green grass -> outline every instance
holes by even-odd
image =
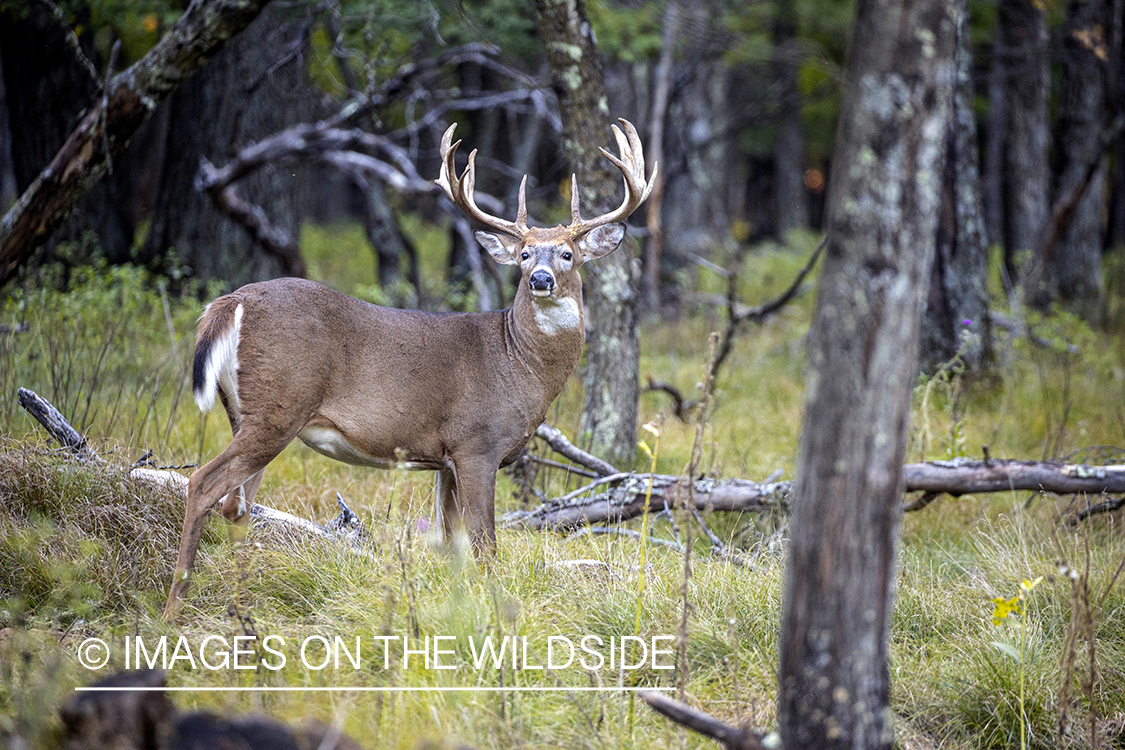
[[[643,590],[639,587],[640,546],[632,539],[500,531],[500,557],[491,575],[433,538],[433,480],[428,474],[375,471],[334,463],[297,443],[270,466],[258,498],[264,503],[322,522],[336,515],[335,492],[343,494],[377,538],[371,559],[255,525],[242,545],[231,543],[217,515],[207,529],[189,602],[178,627],[160,620],[184,510],[178,496],[125,479],[123,469],[149,448],[158,463],[191,463],[212,457],[230,437],[221,415],[198,416],[186,392],[187,367],[199,302],[162,298],[152,280],[134,270],[97,271],[73,281],[71,296],[31,290],[4,304],[3,323],[26,318],[33,331],[0,339],[0,746],[24,738],[34,747],[58,747],[59,703],[99,675],[79,666],[75,651],[84,638],[100,637],[113,647],[112,667],[123,667],[125,637],[184,637],[196,647],[210,634],[230,639],[248,632],[285,639],[287,662],[281,671],[172,668],[168,682],[180,686],[517,686],[672,685],[678,674],[649,667],[622,676],[618,671],[475,669],[468,638],[527,636],[531,659],[545,660],[546,636],[633,636],[639,603],[642,637],[676,635],[681,631],[683,559],[671,550],[649,546]],[[901,747],[1001,748],[1019,746],[1019,664],[996,643],[1018,643],[1015,625],[992,625],[992,597],[1013,597],[1021,580],[1044,576],[1028,615],[1025,714],[1030,747],[1054,746],[1065,641],[1072,614],[1071,579],[1058,573],[1060,560],[1089,573],[1092,591],[1103,591],[1125,553],[1119,514],[1072,527],[1057,522],[1073,499],[1011,493],[942,499],[903,520],[891,647],[892,700]],[[1123,442],[1120,404],[1125,371],[1116,334],[1093,333],[1065,315],[1033,321],[1039,334],[1059,343],[1047,348],[1001,342],[1002,370],[995,382],[971,385],[954,378],[917,392],[910,460],[980,454],[1028,458]],[[267,713],[292,724],[309,717],[338,724],[367,746],[413,748],[426,741],[481,747],[656,747],[680,745],[681,731],[636,701],[611,693],[197,693],[175,694],[180,709]],[[685,684],[690,702],[728,721],[772,729],[784,557],[763,551],[745,568],[714,560],[698,547],[689,587]],[[779,469],[792,476],[801,419],[803,351],[814,297],[812,287],[765,325],[745,327],[716,383],[701,471],[762,479]],[[647,322],[642,329],[641,371],[695,396],[706,358],[708,334],[723,325],[722,310],[701,305],[674,322]],[[1110,591],[1097,623],[1098,681],[1093,692],[1103,743],[1121,743],[1125,706],[1125,582]],[[302,235],[313,272],[345,291],[362,290],[374,283],[374,262],[357,227],[306,227]],[[84,468],[51,447],[13,399],[16,386],[32,387],[75,418],[110,466]],[[767,245],[747,253],[739,266],[741,299],[753,305],[780,293],[803,263],[816,238],[796,238],[797,250]],[[383,663],[372,636],[453,636],[452,672]],[[362,667],[314,670],[299,664],[298,645],[312,635],[363,640]],[[668,415],[660,438],[658,472],[679,473],[687,465],[695,428]],[[708,520],[715,533],[751,547],[781,521],[733,514]],[[575,376],[548,417],[570,435],[578,423],[582,387]],[[1081,748],[1090,705],[1076,685],[1084,673],[1085,647],[1080,645],[1068,743]],[[416,227],[426,272],[443,279],[445,251],[437,229]],[[670,410],[665,394],[642,395],[641,423]],[[504,475],[497,497],[499,511],[520,507],[519,487]],[[536,485],[554,495],[576,485],[559,472],[541,472]],[[693,288],[719,294],[725,283],[706,270],[692,270]],[[558,564],[576,558],[602,561],[606,567],[573,569]],[[669,524],[661,519],[652,532],[667,539]],[[688,734],[687,747],[713,746]]]

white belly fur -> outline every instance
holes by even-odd
[[[312,449],[326,456],[348,464],[388,469],[399,468],[410,470],[419,470],[431,469],[435,467],[417,462],[398,462],[372,456],[358,449],[352,444],[337,430],[328,427],[316,426],[304,427],[298,435],[299,439]]]

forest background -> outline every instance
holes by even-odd
[[[32,429],[10,396],[18,379],[42,373],[45,391],[87,432],[197,461],[220,444],[180,408],[186,344],[201,300],[249,281],[287,274],[308,275],[373,302],[431,309],[497,308],[511,298],[511,280],[483,261],[466,224],[436,192],[437,142],[449,120],[478,152],[479,186],[498,215],[512,214],[519,175],[529,174],[530,214],[545,223],[566,214],[570,168],[559,92],[536,8],[522,3],[275,2],[198,73],[167,98],[59,231],[33,256],[5,265],[4,432],[19,438]],[[922,334],[923,380],[917,395],[913,456],[957,458],[987,443],[1005,456],[1056,458],[1076,451],[1108,461],[1120,454],[1088,445],[1120,443],[1121,246],[1125,240],[1125,154],[1121,118],[1122,2],[1113,0],[1045,4],[1009,0],[958,5],[968,21],[956,38],[959,68],[946,148],[943,200]],[[663,192],[634,223],[623,288],[639,313],[630,325],[650,342],[626,377],[638,391],[646,369],[690,392],[707,360],[707,331],[720,326],[725,303],[764,301],[796,275],[824,226],[853,3],[594,2],[586,6],[603,57],[607,112],[638,124],[648,159],[662,164]],[[177,2],[0,3],[0,205],[9,206],[48,164],[110,76],[142,57],[185,11]],[[895,707],[910,733],[1002,747],[1028,726],[1049,738],[1064,695],[1046,662],[1065,650],[1069,590],[1060,582],[1042,620],[1045,648],[1033,712],[1019,702],[1003,649],[958,651],[960,676],[926,688],[909,682]],[[959,517],[907,530],[908,571],[937,566],[952,608],[974,609],[1062,555],[1049,530],[1065,498],[1026,520],[1013,496],[1009,514],[959,499]],[[720,418],[750,402],[764,427],[750,439],[735,420],[716,422],[709,472],[763,477],[794,461],[807,300],[732,360],[718,400]],[[770,633],[723,627],[733,607],[758,606],[771,627],[776,617],[776,568],[764,562],[759,586],[714,569],[713,607],[692,626],[718,634],[691,655],[700,685],[713,652],[721,654],[716,700],[771,672],[776,646]],[[105,579],[96,593],[51,587],[91,563],[75,551],[70,572],[32,566],[24,559],[44,531],[20,527],[4,543],[18,575],[5,585],[35,616],[72,624],[92,599],[117,615],[143,606],[166,578],[158,569],[136,595]],[[330,565],[311,581],[295,561],[271,574],[257,616],[303,617],[353,585]],[[964,618],[926,598],[928,581],[900,597],[938,624],[901,636],[919,665],[937,665],[950,651],[921,644],[928,635],[964,631]],[[635,438],[615,433],[598,445],[596,424],[576,416],[584,396],[571,389],[554,415],[596,451],[630,466],[637,458]],[[478,737],[553,737],[513,721],[504,702],[465,710],[452,726]],[[1082,709],[1101,719],[1092,736],[1118,737],[1123,710],[1109,681],[1092,685]],[[731,519],[716,526],[727,541],[767,552],[775,527]],[[761,726],[772,722],[769,691],[713,711]],[[662,439],[665,464],[681,470],[692,432],[669,426]],[[273,490],[324,490],[300,457]],[[296,137],[302,123],[329,123],[349,139],[316,145]],[[537,588],[544,576],[509,594],[524,601],[531,619],[552,617]],[[448,575],[443,562],[411,560],[402,585]],[[1119,547],[1111,527],[1093,540],[1108,578]],[[131,323],[168,320],[173,347],[154,365],[154,326]],[[627,432],[668,406],[660,393],[645,397]],[[404,519],[415,520],[412,484],[394,486]],[[49,342],[29,357],[18,337],[24,325]],[[135,363],[108,354],[124,334],[137,345]],[[636,737],[631,712],[599,730]],[[274,137],[279,150],[256,162],[246,148]],[[416,617],[414,605],[379,601],[368,608]],[[430,601],[421,615],[446,624],[458,618]],[[656,610],[676,607],[671,587],[645,603]],[[123,396],[122,374],[148,370],[135,391]],[[383,714],[374,725],[386,736],[408,743]],[[424,725],[421,707],[403,704],[408,726]],[[324,497],[304,498],[304,512],[323,517]],[[600,611],[616,611],[627,598],[610,591]],[[368,587],[398,585],[379,570],[363,583]],[[605,546],[607,560],[631,561],[631,551]],[[219,544],[212,553],[216,572],[231,565]],[[678,584],[674,558],[663,562],[669,587]],[[938,540],[936,552],[909,545]],[[730,657],[752,643],[755,656]],[[1109,635],[1109,660],[1122,641]]]

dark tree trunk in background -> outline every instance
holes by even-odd
[[[636,454],[636,423],[639,388],[639,351],[637,335],[638,272],[633,261],[635,243],[627,239],[617,251],[584,267],[587,322],[590,329],[584,371],[585,401],[580,432],[592,452],[619,466],[630,466]],[[602,145],[616,152],[610,133],[602,62],[582,0],[536,0],[541,38],[546,49],[562,116],[564,153],[578,179],[583,216],[594,216],[618,206],[622,191],[620,174],[597,150]]]
[[[775,151],[775,187],[778,238],[784,239],[785,233],[793,229],[804,228],[809,224],[808,205],[804,182],[804,139],[801,115],[801,98],[798,86],[798,74],[801,62],[799,41],[796,37],[797,15],[795,4],[789,0],[775,2],[775,15],[773,27],[775,96],[778,108],[778,133]]]
[[[663,164],[665,160],[663,150],[665,127],[671,90],[673,61],[681,12],[679,0],[668,0],[664,15],[661,54],[654,74],[652,110],[648,119],[651,130],[645,159],[654,164]],[[650,314],[658,313],[661,305],[661,260],[663,253],[663,227],[662,218],[665,175],[658,173],[655,184],[645,209],[646,223],[649,234],[645,247],[645,305]]]
[[[727,248],[730,242],[732,218],[743,219],[740,189],[746,177],[740,163],[742,159],[731,124],[744,95],[733,87],[733,70],[721,59],[729,39],[712,31],[723,22],[717,4],[691,3],[682,6],[681,48],[685,50],[685,59],[674,67],[675,94],[671,100],[665,128],[665,162],[660,166],[665,178],[664,207],[662,216],[664,273],[675,273],[690,264],[688,256],[693,253],[712,258],[715,248]]]
[[[11,132],[9,123],[7,94],[4,84],[2,59],[0,59],[0,211],[4,211],[17,198],[18,190],[12,161],[11,142]]]
[[[891,748],[893,739],[889,702],[888,639],[911,396],[916,381],[919,322],[933,255],[941,197],[942,165],[954,71],[955,15],[951,0],[858,0],[829,196],[828,242],[810,340],[805,412],[796,471],[780,648],[779,727],[784,748]]]
[[[1110,17],[1107,32],[1109,43],[1109,62],[1107,69],[1109,76],[1106,95],[1108,111],[1115,114],[1122,111],[1125,101],[1125,49],[1122,42],[1125,29],[1125,0],[1109,0]],[[1125,246],[1125,131],[1121,131],[1113,142],[1115,153],[1109,214],[1109,229],[1106,243],[1110,247]]]
[[[1043,229],[1050,214],[1049,191],[1050,186],[1048,97],[1049,89],[1049,62],[1048,35],[1045,14],[1037,5],[1036,0],[1000,0],[998,15],[998,35],[1007,60],[1005,82],[1007,119],[1004,173],[1005,238],[1006,262],[1013,281],[1039,276],[1033,255],[1041,240]],[[1037,289],[1025,289],[1029,301],[1039,293]]]
[[[947,135],[941,209],[926,311],[922,324],[920,360],[924,370],[932,372],[942,363],[950,360],[960,349],[963,360],[971,370],[979,371],[988,367],[992,359],[991,331],[988,318],[987,261],[988,240],[984,223],[976,121],[973,105],[972,57],[965,0],[955,0],[958,17],[955,54],[956,78]]]
[[[1106,33],[1108,17],[1106,0],[1071,0],[1068,6],[1066,29],[1062,44],[1065,67],[1060,93],[1061,103],[1056,142],[1059,165],[1056,195],[1069,194],[1085,177],[1089,165],[1096,160],[1100,163],[1077,205],[1068,225],[1045,261],[1047,286],[1052,298],[1059,300],[1090,323],[1098,323],[1104,315],[1104,299],[1102,294],[1101,261],[1105,229],[1106,189],[1106,160],[1101,153],[1101,137],[1106,125],[1106,63],[1108,56]]]
[[[202,280],[221,279],[230,289],[249,282],[293,274],[297,260],[271,256],[249,238],[245,230],[222,215],[206,196],[195,190],[194,182],[202,157],[222,165],[248,144],[285,127],[310,118],[312,110],[303,67],[303,21],[283,15],[278,6],[271,6],[227,46],[203,71],[181,87],[165,106],[171,107],[165,165],[143,254],[148,263],[168,255],[168,261],[188,264],[192,276]],[[241,197],[263,208],[273,225],[293,235],[299,230],[299,171],[291,166],[269,165],[236,184]]]
[[[1004,171],[1007,121],[1006,86],[1008,64],[1001,34],[996,33],[990,46],[990,64],[987,83],[988,111],[985,123],[984,153],[982,181],[982,189],[986,234],[990,243],[1004,246],[1006,241],[1004,226],[1005,207],[1004,202]]]
[[[421,290],[419,282],[417,257],[414,246],[402,231],[388,203],[382,183],[374,180],[360,187],[364,195],[365,205],[363,213],[366,236],[376,256],[379,287],[388,295],[393,306],[413,308],[419,306]],[[404,278],[401,265],[404,258],[408,263],[409,282]]]
[[[98,87],[90,72],[80,63],[65,37],[67,29],[41,3],[15,4],[0,12],[0,57],[4,74],[11,142],[12,166],[18,191],[23,192],[51,161],[97,96]],[[61,241],[81,241],[87,231],[95,234],[103,254],[113,263],[128,260],[132,247],[134,227],[128,212],[128,161],[123,159],[114,164],[114,173],[95,185],[78,205],[47,249],[48,253]],[[86,57],[100,68],[91,34],[85,33],[78,39]],[[74,25],[90,28],[89,7],[82,4],[76,14]]]

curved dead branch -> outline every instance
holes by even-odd
[[[251,23],[266,5],[266,0],[198,0],[191,4],[163,38],[140,60],[109,82],[100,101],[93,104],[52,160],[0,221],[0,284],[6,282],[23,262],[32,256],[66,220],[77,203],[101,177],[111,160],[122,153],[136,130],[151,116],[157,105],[212,58],[228,40]]]

